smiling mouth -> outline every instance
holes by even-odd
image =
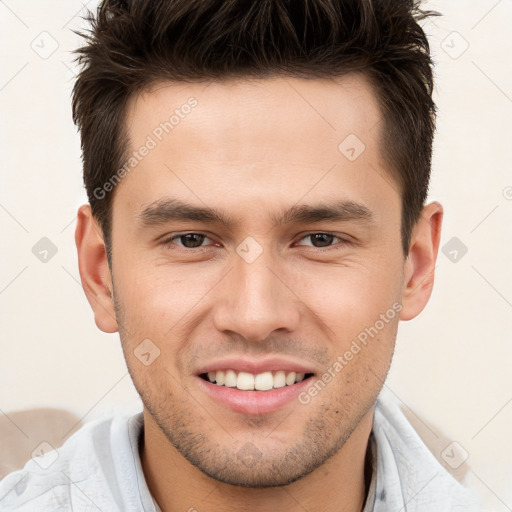
[[[268,371],[257,374],[241,371],[237,372],[231,369],[203,373],[199,375],[202,379],[218,386],[233,388],[245,391],[267,391],[291,386],[314,376],[314,373],[303,373],[279,371]]]

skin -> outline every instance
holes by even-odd
[[[79,208],[76,235],[81,280],[99,328],[108,333],[119,331],[128,369],[144,404],[145,435],[140,457],[149,488],[162,510],[269,511],[361,511],[365,498],[364,460],[373,421],[374,403],[390,367],[399,320],[411,320],[423,310],[431,294],[443,212],[439,202],[427,204],[413,230],[409,254],[404,258],[400,236],[401,202],[397,184],[392,180],[379,144],[382,117],[374,91],[362,75],[349,75],[333,80],[308,80],[287,77],[188,84],[161,83],[131,98],[125,115],[132,151],[141,146],[156,127],[192,95],[199,103],[116,187],[113,204],[112,269],[108,267],[101,229],[87,204]],[[220,356],[256,357],[274,355],[310,366],[319,379],[365,328],[371,326],[395,304],[402,308],[307,405],[293,400],[277,411],[260,415],[236,412],[212,400],[198,384],[197,367]],[[138,215],[149,205],[167,195],[192,204],[217,208],[239,222],[232,228],[195,221],[174,221],[144,228]],[[355,219],[273,225],[270,216],[296,204],[313,204],[348,198],[364,205],[372,212],[372,222]],[[352,132],[365,144],[365,151],[354,161],[348,160],[337,147]],[[148,367],[133,354],[138,345],[148,337],[161,353]],[[254,237],[263,252],[249,264],[235,250],[247,236]],[[206,234],[194,247],[182,239],[164,244],[161,237],[182,232]],[[329,232],[339,236],[322,245],[306,234]]]

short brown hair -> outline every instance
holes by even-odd
[[[80,131],[85,185],[92,211],[103,231],[109,261],[111,265],[111,227],[113,191],[99,198],[95,192],[111,179],[122,165],[128,149],[128,139],[124,124],[125,107],[130,97],[153,83],[166,80],[186,82],[244,77],[263,78],[275,75],[315,78],[337,77],[349,72],[363,72],[373,84],[382,112],[381,149],[402,197],[401,235],[404,254],[408,254],[412,228],[417,221],[427,196],[430,175],[436,108],[432,99],[433,77],[429,43],[418,21],[439,13],[419,9],[419,2],[410,0],[216,0],[104,0],[95,15],[86,15],[92,29],[83,35],[87,43],[76,51],[81,69],[74,86],[72,99],[73,119]]]

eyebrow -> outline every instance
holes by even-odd
[[[204,206],[199,206],[187,203],[177,198],[166,197],[149,204],[138,216],[139,222],[145,227],[159,226],[174,221],[194,221],[221,225],[229,229],[233,229],[240,224],[240,221],[232,216],[217,209]],[[270,219],[275,226],[297,223],[315,223],[325,221],[362,221],[370,224],[375,222],[375,216],[371,210],[363,204],[352,200],[338,200],[325,203],[309,205],[295,205],[282,212],[271,214]]]

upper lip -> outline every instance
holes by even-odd
[[[229,358],[225,358],[209,362],[198,368],[198,375],[219,370],[224,371],[230,369],[236,371],[242,371],[254,374],[259,374],[268,371],[277,371],[281,370],[286,372],[307,373],[315,373],[315,370],[309,365],[292,361],[288,359],[278,358],[254,359],[239,357],[233,357]]]

